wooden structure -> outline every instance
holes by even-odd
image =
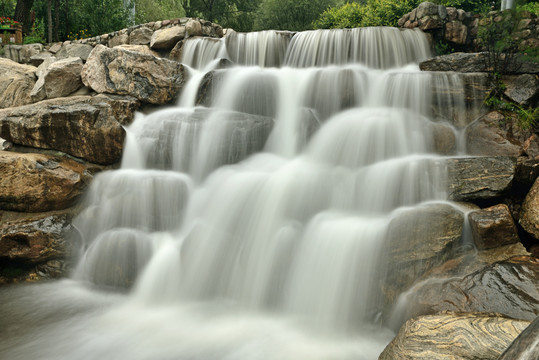
[[[22,44],[22,27],[19,23],[10,27],[6,27],[2,25],[0,27],[0,45],[18,44]]]

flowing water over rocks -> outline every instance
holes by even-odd
[[[380,322],[387,314],[383,281],[396,281],[382,261],[389,242],[396,254],[401,247],[394,229],[403,214],[431,212],[423,209],[443,208],[459,225],[465,220],[464,212],[448,202],[446,158],[436,154],[435,131],[442,121],[450,133],[462,114],[432,109],[432,104],[465,104],[464,93],[446,94],[439,89],[461,81],[453,75],[420,73],[417,63],[429,57],[428,43],[422,32],[384,28],[299,32],[230,33],[224,40],[197,38],[185,40],[182,56],[190,79],[179,100],[179,106],[137,116],[127,133],[121,169],[97,175],[86,197],[85,209],[73,223],[82,238],[78,264],[71,279],[29,287],[13,287],[0,291],[0,358],[14,359],[376,359],[395,334]],[[440,241],[439,247],[413,256],[402,254],[402,261],[418,259],[419,274],[441,264],[449,253],[470,246],[457,235]],[[195,105],[199,85],[210,70],[217,75],[205,107]],[[404,228],[400,241],[420,242],[426,235]],[[213,72],[222,56],[237,65]]]

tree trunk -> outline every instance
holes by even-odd
[[[59,41],[59,15],[60,11],[59,0],[55,0],[54,6],[55,16],[54,27],[53,31],[54,41]]]
[[[32,25],[30,19],[30,15],[31,9],[33,5],[34,0],[17,0],[14,19],[22,24],[23,29],[23,33],[28,34],[31,30]]]
[[[48,35],[47,40],[50,44],[53,41],[52,36],[53,32],[51,31],[53,30],[52,23],[52,0],[47,0],[47,23]]]

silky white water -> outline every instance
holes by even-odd
[[[422,33],[386,28],[300,32],[270,32],[231,35],[223,40],[189,39],[182,55],[192,71],[192,82],[186,85],[178,106],[137,117],[129,128],[121,169],[96,175],[85,199],[85,209],[74,223],[83,238],[77,265],[70,280],[4,290],[0,294],[2,300],[0,358],[15,359],[376,359],[395,333],[383,326],[381,292],[383,247],[388,224],[399,208],[446,198],[443,159],[434,153],[432,104],[438,76],[419,72],[417,62],[429,56],[428,44]],[[213,71],[213,91],[205,106],[195,106],[199,84],[208,71]],[[223,55],[238,65],[226,69],[212,70]]]

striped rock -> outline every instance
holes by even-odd
[[[379,360],[404,360],[419,359],[442,360],[462,360],[473,359],[496,360],[521,332],[529,325],[529,321],[512,319],[501,317],[495,314],[475,313],[458,314],[453,312],[435,315],[423,316],[409,320],[403,325],[396,336],[380,355]]]

